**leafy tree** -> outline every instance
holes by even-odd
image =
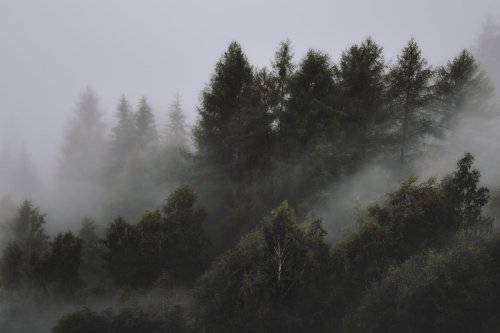
[[[81,239],[82,263],[80,269],[80,274],[82,278],[88,285],[88,287],[94,288],[98,288],[105,276],[103,256],[105,251],[104,245],[97,234],[97,227],[94,221],[88,217],[82,220],[77,236]]]
[[[105,333],[109,332],[108,327],[109,325],[105,316],[99,314],[89,309],[88,307],[84,306],[80,310],[66,315],[60,318],[56,326],[52,329],[53,333]]]
[[[7,289],[12,289],[20,285],[24,276],[25,263],[25,259],[21,250],[19,246],[16,242],[9,242],[3,251],[2,255],[2,259],[0,263],[0,268],[1,284]]]
[[[164,216],[165,247],[166,257],[165,265],[168,271],[181,281],[188,281],[194,279],[204,267],[206,262],[206,250],[208,242],[204,235],[203,229],[203,225],[206,215],[205,211],[198,206],[196,194],[187,186],[180,186],[168,197],[165,204],[162,208]]]
[[[81,240],[70,232],[57,234],[50,244],[50,250],[42,256],[35,269],[36,278],[46,285],[54,285],[56,291],[71,295],[81,286],[81,282],[79,278],[79,269],[82,261],[81,248]]]
[[[324,240],[325,234],[318,221],[301,225],[297,224],[293,213],[285,202],[272,211],[270,216],[265,218],[262,226],[243,237],[235,247],[216,259],[209,270],[198,281],[196,292],[198,298],[204,306],[204,316],[205,320],[202,324],[208,332],[217,331],[228,332],[235,331],[252,332],[299,331],[305,328],[317,327],[316,311],[321,311],[321,295],[318,291],[324,286],[326,269],[329,258],[329,250]],[[312,292],[316,296],[309,300],[305,295]]]
[[[365,216],[360,219],[358,230],[345,235],[342,241],[334,248],[333,255],[332,295],[330,299],[335,300],[337,312],[332,316],[337,323],[341,323],[341,318],[355,308],[366,289],[374,282],[380,279],[387,270],[402,263],[419,252],[431,250],[441,250],[449,244],[450,238],[460,232],[466,234],[482,234],[490,228],[492,222],[481,214],[481,209],[488,201],[488,190],[479,186],[479,171],[472,169],[472,155],[466,154],[457,164],[457,170],[439,182],[432,178],[425,182],[418,184],[415,178],[408,178],[397,191],[387,194],[387,200],[382,204],[370,206]]]
[[[454,239],[452,247],[440,253],[430,251],[416,255],[401,265],[390,270],[366,292],[359,307],[346,321],[345,332],[405,332],[491,332],[498,328],[496,318],[499,307],[496,300],[499,291],[498,276],[491,266],[491,250],[488,246],[491,240],[458,237]]]
[[[139,234],[136,226],[128,224],[123,218],[118,217],[109,225],[106,231],[106,235],[104,241],[107,250],[104,256],[107,266],[114,281],[119,284],[129,284],[133,285],[138,283],[137,270],[138,263],[137,260],[137,255],[139,248],[140,234]]]
[[[400,164],[403,165],[407,159],[409,151],[418,147],[419,139],[425,134],[432,133],[434,123],[433,116],[427,108],[431,100],[430,87],[430,83],[433,73],[431,67],[427,65],[427,60],[422,57],[422,52],[413,37],[404,48],[399,56],[396,64],[390,70],[388,76],[389,94],[392,100],[393,106],[396,113],[394,118],[397,120],[399,135],[398,144],[400,148]]]
[[[363,161],[369,152],[373,154],[379,152],[376,148],[382,141],[379,125],[384,118],[384,95],[385,65],[381,47],[376,44],[371,38],[367,38],[361,45],[354,45],[342,53],[338,71],[339,83],[338,83],[345,115],[343,122],[344,128],[347,128],[348,140],[354,143],[355,149],[353,153],[356,160]]]
[[[288,39],[281,42],[278,49],[275,53],[274,59],[272,63],[273,74],[276,79],[278,95],[278,100],[276,114],[277,112],[279,130],[282,130],[282,123],[281,118],[285,110],[290,93],[290,80],[293,76],[294,70],[296,66],[293,62],[293,55],[291,43]]]

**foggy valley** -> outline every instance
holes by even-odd
[[[392,0],[378,2],[274,1],[165,2],[126,0],[68,2],[64,1],[0,0],[0,328],[0,332],[108,332],[500,332],[500,6],[496,1],[426,1],[415,3]]]

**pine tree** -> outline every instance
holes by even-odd
[[[488,110],[488,101],[491,97],[493,92],[493,87],[489,78],[484,71],[480,70],[479,65],[471,53],[464,49],[459,55],[445,65],[437,69],[437,81],[435,85],[436,105],[442,114],[442,126],[448,129],[457,122],[459,115],[463,114],[468,115],[484,115]]]
[[[433,73],[431,67],[427,65],[427,60],[422,57],[422,52],[414,39],[411,39],[398,57],[397,63],[391,68],[388,76],[389,84],[389,92],[395,112],[394,118],[397,119],[399,130],[399,138],[398,142],[400,153],[399,159],[401,166],[406,162],[410,151],[418,146],[418,140],[425,134],[433,132],[434,119],[435,115],[427,108],[431,102],[430,83]]]
[[[378,152],[377,145],[381,140],[380,133],[377,129],[376,125],[381,122],[384,98],[384,74],[385,65],[381,47],[376,44],[371,38],[367,38],[361,45],[354,45],[347,50],[343,52],[338,71],[342,108],[345,113],[345,117],[343,121],[343,126],[347,131],[349,141],[353,142],[355,148],[354,153],[355,160],[363,161],[369,152],[373,154]]]
[[[188,135],[186,117],[183,111],[180,95],[177,94],[169,108],[168,115],[168,119],[166,137],[167,145],[184,149],[187,149],[189,136]]]
[[[232,42],[217,64],[209,85],[202,93],[202,101],[199,108],[200,118],[194,132],[197,147],[200,155],[206,160],[219,167],[228,166],[233,176],[242,175],[238,165],[242,157],[241,153],[242,143],[245,133],[241,133],[242,118],[244,118],[245,109],[244,104],[249,94],[253,77],[251,67],[238,42]]]
[[[158,136],[155,123],[155,119],[150,107],[147,102],[146,98],[142,97],[140,101],[138,110],[135,116],[138,144],[141,149],[142,149],[156,145],[158,141]]]

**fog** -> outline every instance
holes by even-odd
[[[2,52],[0,67],[0,113],[1,123],[0,147],[18,150],[24,144],[45,178],[51,176],[50,171],[57,163],[61,147],[61,132],[71,115],[75,99],[88,85],[98,93],[107,122],[111,121],[117,100],[123,93],[133,102],[145,94],[160,120],[175,93],[181,94],[191,124],[196,117],[195,110],[200,93],[207,81],[215,63],[231,40],[238,40],[255,66],[269,65],[270,58],[280,41],[288,37],[292,41],[297,59],[301,58],[310,47],[326,51],[336,60],[345,48],[369,35],[382,45],[387,59],[394,59],[411,35],[416,38],[430,63],[441,64],[456,55],[461,49],[471,47],[487,15],[498,15],[500,5],[495,1],[461,1],[458,7],[454,1],[421,1],[418,5],[405,1],[352,1],[348,2],[326,1],[301,2],[297,1],[217,1],[213,2],[191,1],[174,2],[152,1],[26,1],[3,0],[0,15],[0,45]]]
[[[372,1],[240,1],[222,0],[210,1],[108,0],[66,1],[0,0],[0,252],[4,249],[11,235],[7,230],[21,202],[29,198],[45,217],[48,236],[70,230],[77,233],[84,219],[95,221],[97,235],[103,239],[106,227],[119,215],[133,225],[142,219],[143,211],[156,212],[165,220],[166,199],[180,185],[192,185],[206,211],[205,231],[211,244],[206,256],[211,260],[237,242],[241,236],[258,227],[263,215],[282,200],[288,200],[300,220],[311,214],[322,219],[330,244],[336,244],[346,229],[353,228],[371,203],[384,201],[387,193],[395,190],[407,176],[415,175],[422,180],[432,177],[441,178],[453,171],[458,160],[468,151],[475,157],[474,167],[481,172],[481,184],[494,190],[500,187],[500,4],[497,0],[430,1],[415,2],[394,0]],[[341,160],[351,147],[306,146],[291,163],[281,149],[281,138],[271,147],[269,139],[248,144],[260,145],[261,165],[252,160],[240,162],[239,145],[231,157],[237,162],[226,169],[206,158],[199,137],[205,95],[214,81],[214,69],[232,41],[239,42],[253,70],[272,67],[274,54],[282,41],[289,39],[293,48],[293,61],[298,67],[310,49],[325,51],[336,67],[350,45],[362,43],[368,36],[382,47],[386,72],[396,64],[401,51],[413,36],[433,70],[445,65],[465,49],[471,51],[488,83],[474,97],[478,100],[455,112],[460,115],[437,135],[427,134],[406,163],[398,163],[394,144],[388,150],[354,162]],[[119,285],[104,268],[102,250],[91,248],[100,256],[93,268],[84,267],[88,284],[69,298],[59,298],[59,290],[36,290],[33,284],[17,294],[0,287],[0,329],[48,331],[62,315],[87,303],[100,312],[111,307],[137,306],[155,314],[167,302],[172,309],[181,305],[189,310],[187,317],[198,315],[191,286],[185,281],[175,282],[169,271],[143,289]],[[304,185],[310,161],[322,153],[329,156],[338,153],[343,170],[334,172],[323,166],[331,179],[319,185]],[[26,306],[25,318],[35,318],[45,303],[45,310],[32,327],[19,315],[19,308]],[[98,265],[101,269],[94,281],[91,273]],[[165,298],[162,282],[169,286],[169,297]],[[102,297],[94,289],[109,288]],[[53,298],[42,301],[46,292]],[[487,36],[496,38],[492,45]]]

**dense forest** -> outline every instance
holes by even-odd
[[[158,124],[146,97],[134,103],[125,96],[118,97],[113,127],[107,130],[96,92],[88,88],[77,98],[73,115],[66,128],[55,185],[50,189],[40,187],[27,152],[23,150],[16,159],[0,158],[18,176],[9,178],[17,194],[1,199],[0,332],[258,332],[496,332],[500,331],[500,233],[494,220],[500,213],[499,183],[484,184],[471,152],[463,152],[455,168],[433,178],[418,177],[425,161],[441,158],[444,146],[465,118],[487,123],[500,117],[495,84],[500,54],[500,28],[491,21],[474,50],[463,50],[445,64],[430,65],[416,40],[410,39],[393,62],[385,61],[382,47],[370,37],[347,48],[337,61],[321,50],[311,49],[297,62],[291,41],[285,40],[278,47],[268,68],[253,67],[238,42],[232,42],[221,56],[200,96],[196,125],[189,129],[180,96],[176,96],[169,107],[166,124]],[[372,173],[372,178],[384,177],[380,195],[370,202],[361,201],[358,208],[338,209],[340,197],[352,195],[351,181],[364,169],[377,166],[391,175]],[[49,197],[45,203],[60,227],[50,227],[52,217],[32,198]]]

